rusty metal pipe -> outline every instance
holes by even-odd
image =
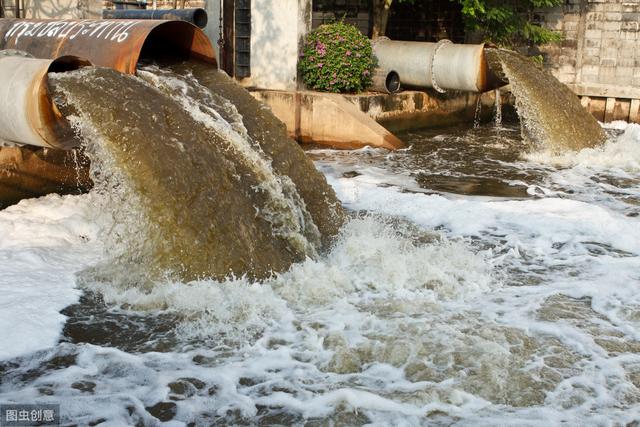
[[[74,57],[63,57],[56,60],[36,59],[18,55],[14,52],[0,51],[0,110],[0,141],[7,143],[22,144],[53,148],[70,149],[78,144],[70,125],[62,115],[50,97],[48,87],[47,74],[51,71],[76,69],[85,65],[90,65],[87,61]]]
[[[457,90],[475,92],[484,92],[507,84],[500,80],[488,66],[484,51],[484,44],[472,45],[454,44],[448,40],[442,40],[437,43],[400,41],[394,41],[382,36],[374,41],[373,48],[380,68],[397,71],[403,85],[417,87],[432,88],[440,92],[444,92],[448,90]]]
[[[85,191],[92,185],[88,173],[88,161],[79,149],[70,150],[52,149],[47,147],[70,148],[77,143],[69,126],[51,100],[46,82],[48,72],[74,69],[81,65],[79,58],[87,58],[83,63],[112,68],[124,73],[134,74],[139,60],[170,60],[197,59],[217,67],[214,50],[209,40],[200,29],[189,23],[180,21],[134,20],[36,20],[0,19],[0,50],[18,49],[40,59],[7,56],[0,58],[0,209],[23,198],[34,197],[54,192],[64,193]],[[3,146],[2,140],[8,141],[10,146]],[[15,143],[30,145],[11,146]]]
[[[154,10],[142,9],[106,9],[102,11],[102,19],[142,19],[165,20],[176,20],[188,22],[202,29],[205,28],[208,22],[208,17],[206,11],[201,8],[194,8],[190,9],[158,9]]]
[[[16,50],[26,52],[38,59],[3,55],[0,60],[0,139],[15,143],[67,149],[77,144],[68,124],[49,97],[47,85],[47,74],[53,68],[65,64],[73,69],[80,66],[82,57],[93,65],[113,68],[121,72],[134,74],[139,60],[143,58],[159,60],[197,58],[216,66],[215,54],[209,40],[200,29],[189,23],[180,21],[136,20],[34,20],[0,19],[0,51]]]
[[[208,37],[198,27],[183,21],[141,20],[32,20],[0,19],[0,49],[15,49],[27,52],[37,58],[50,59],[68,55],[85,58],[96,66],[108,67],[124,73],[134,74],[138,63],[141,59],[160,60],[180,60],[194,58],[208,63],[217,68],[215,53]]]

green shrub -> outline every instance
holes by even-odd
[[[342,22],[322,25],[308,34],[298,64],[304,83],[308,88],[320,91],[337,92],[360,92],[371,84],[371,76],[374,66],[374,58],[370,40],[359,32],[356,27]]]

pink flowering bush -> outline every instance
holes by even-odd
[[[359,32],[356,27],[342,22],[322,25],[307,35],[303,50],[298,63],[298,67],[304,82],[308,88],[320,91],[353,93],[362,91],[371,84],[371,76],[374,66],[374,58],[370,40]]]

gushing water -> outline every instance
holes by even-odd
[[[315,195],[307,165],[276,143],[283,131],[268,112],[229,80],[184,63],[167,72],[145,66],[142,78],[113,78],[110,72],[88,71],[56,82],[59,92],[76,112],[75,122],[100,158],[92,168],[97,186],[90,194],[27,200],[0,212],[0,337],[6,345],[0,346],[0,402],[61,403],[63,423],[86,425],[386,425],[633,425],[640,417],[640,226],[640,127],[632,124],[620,131],[609,130],[605,145],[559,155],[550,150],[523,154],[520,127],[510,125],[414,132],[402,136],[411,147],[391,153],[370,148],[356,151],[311,150],[307,152],[351,214],[332,241],[325,232],[341,216],[331,192]],[[120,286],[114,274],[133,270],[113,263],[112,250],[149,238],[154,244],[177,245],[147,233],[161,228],[150,214],[146,198],[160,194],[173,206],[174,195],[156,192],[151,166],[176,174],[163,159],[156,163],[137,152],[137,143],[176,158],[183,149],[210,154],[192,143],[222,147],[216,154],[251,183],[242,194],[218,192],[217,197],[243,196],[260,207],[280,206],[309,243],[317,234],[303,226],[311,216],[327,249],[264,279],[232,277],[191,280],[156,277],[152,286]],[[279,244],[295,246],[286,236],[293,229],[266,213],[250,211]],[[115,84],[124,90],[119,106],[93,96],[96,108],[84,104],[92,93],[115,96]],[[194,155],[189,168],[212,180],[211,164]],[[86,268],[101,263],[112,265],[105,278],[86,274]],[[129,94],[146,96],[157,108],[147,109]],[[123,129],[131,123],[124,113],[138,115],[140,129]],[[190,251],[203,249],[196,240],[174,246]],[[210,218],[190,224],[207,234]],[[257,177],[276,180],[270,187],[256,187]],[[188,196],[197,199],[207,188],[205,184]],[[150,177],[147,182],[128,177],[134,172]],[[294,183],[298,196],[292,193],[285,175]],[[290,215],[294,204],[303,214]],[[125,138],[117,144],[104,138]],[[290,201],[274,203],[282,195]]]
[[[332,192],[295,143],[287,139],[281,127],[275,129],[275,139],[256,139],[245,128],[243,118],[227,99],[213,94],[194,79],[148,67],[141,73],[142,79],[103,69],[90,69],[57,75],[52,80],[57,99],[84,139],[87,151],[92,160],[93,176],[100,190],[112,196],[107,207],[115,216],[112,249],[115,262],[99,273],[104,278],[126,270],[131,277],[124,281],[131,283],[173,275],[186,280],[207,277],[221,278],[231,274],[264,277],[276,271],[286,270],[292,263],[315,257],[322,248],[322,234],[326,241],[336,234],[340,223],[340,207]],[[281,173],[272,167],[273,158],[263,148],[277,141],[290,162],[299,162],[298,169]],[[226,79],[222,73],[210,70],[212,80]],[[244,119],[264,122],[277,119],[263,116]],[[302,194],[298,191],[301,186],[314,186]],[[321,216],[327,218],[318,225],[313,220]],[[316,211],[310,214],[307,199]],[[114,105],[113,99],[124,99]]]
[[[531,151],[547,149],[557,153],[567,150],[577,151],[586,148],[591,148],[604,142],[606,137],[595,118],[584,109],[575,94],[565,85],[561,83],[548,72],[540,68],[529,59],[515,52],[501,49],[486,49],[491,65],[501,64],[502,71],[508,80],[516,100],[516,106],[521,122],[523,136]]]
[[[502,125],[502,101],[500,89],[496,89],[495,92],[495,123],[498,128]]]

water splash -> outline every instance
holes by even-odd
[[[502,124],[502,101],[500,89],[496,89],[495,92],[495,123],[496,127],[500,127]]]
[[[476,103],[476,107],[474,115],[474,122],[473,127],[475,128],[479,128],[481,123],[482,102],[480,95],[479,97],[478,95]]]

